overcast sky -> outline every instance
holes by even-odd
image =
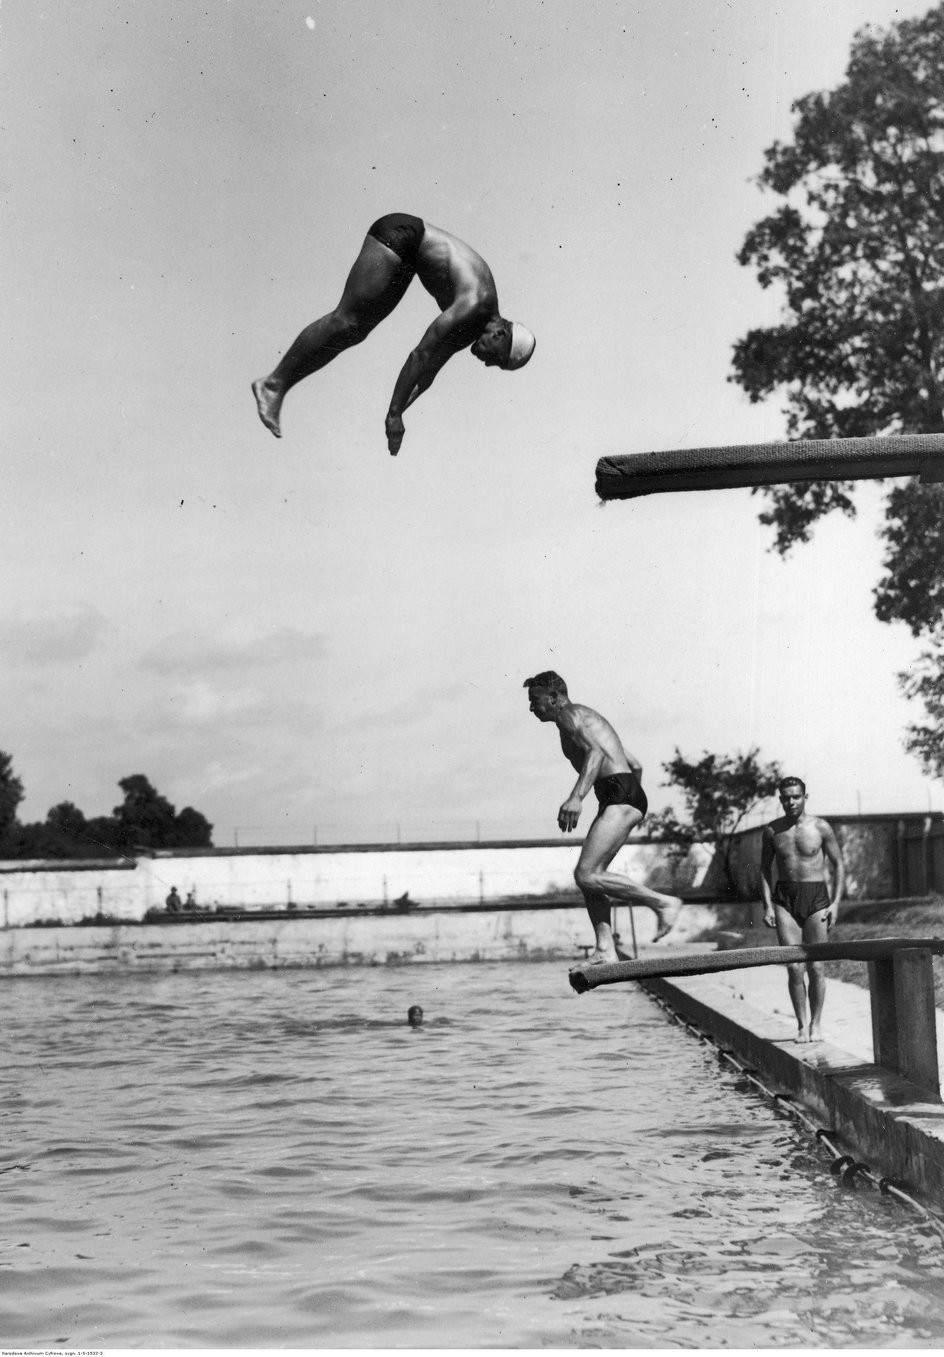
[[[778,406],[753,406],[729,380],[732,343],[750,326],[775,322],[779,306],[734,259],[746,231],[771,206],[752,181],[772,140],[790,137],[792,100],[841,81],[855,30],[925,13],[929,6],[878,0],[483,0],[463,6],[450,0],[206,0],[202,5],[104,0],[44,7],[11,0],[2,10],[6,295],[0,652],[1,743],[27,787],[22,819],[69,798],[90,815],[111,811],[124,775],[143,772],[179,807],[192,803],[216,824],[215,842],[287,842],[424,833],[554,834],[557,807],[573,783],[551,730],[529,717],[522,679],[549,666],[565,675],[574,698],[603,710],[644,765],[651,804],[667,802],[660,765],[674,754],[759,748],[807,778],[818,813],[921,810],[944,800],[901,747],[909,711],[894,677],[920,649],[905,629],[876,622],[871,597],[880,572],[881,485],[862,485],[858,520],[827,521],[786,563],[774,554],[749,491],[660,496],[600,507],[593,489],[600,454],[784,437]],[[413,212],[470,241],[493,267],[502,309],[539,336],[532,364],[514,375],[488,370],[461,353],[410,411],[401,456],[387,456],[383,420],[398,369],[436,311],[418,283],[372,338],[288,394],[280,443],[258,422],[248,384],[270,369],[301,327],[333,307],[369,223],[389,210]]]

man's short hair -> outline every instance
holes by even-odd
[[[799,786],[803,794],[806,795],[806,786],[804,782],[800,777],[794,776],[788,776],[781,779],[778,785],[778,792],[782,792],[788,786]]]
[[[567,697],[567,686],[563,678],[554,671],[544,671],[525,680],[523,686],[528,689],[536,688],[561,695]]]

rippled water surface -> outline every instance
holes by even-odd
[[[944,1246],[895,1200],[840,1186],[805,1133],[752,1093],[639,991],[616,987],[577,997],[559,964],[495,965],[3,980],[2,999],[6,1052],[0,1157],[0,1341],[6,1347],[661,1347],[936,1346],[944,1342]],[[424,1006],[426,1025],[414,1031],[404,1020],[411,1002]]]

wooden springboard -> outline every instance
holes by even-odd
[[[602,500],[628,499],[655,493],[745,487],[819,479],[848,480],[918,475],[924,481],[944,481],[944,433],[863,438],[808,440],[657,451],[601,457],[596,466],[596,492]]]

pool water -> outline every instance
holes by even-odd
[[[4,980],[2,994],[6,1042],[0,1151],[0,1338],[5,1347],[159,1348],[388,1347],[934,1347],[944,1342],[944,1244],[902,1205],[869,1189],[841,1187],[818,1146],[632,986],[574,995],[561,964],[497,964]],[[413,1002],[425,1009],[424,1026],[413,1030],[405,1019]]]

